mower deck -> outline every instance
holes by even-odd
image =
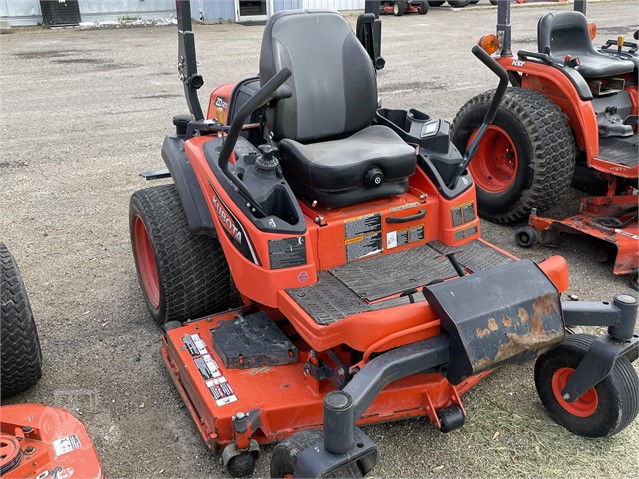
[[[317,381],[304,369],[309,357],[309,347],[301,340],[294,342],[299,349],[299,361],[290,364],[242,369],[227,368],[214,346],[211,330],[223,322],[236,321],[242,310],[235,310],[196,320],[166,332],[162,347],[163,358],[179,391],[207,445],[214,450],[237,440],[232,418],[241,411],[251,416],[250,411],[259,410],[259,423],[252,426],[256,431],[251,437],[259,443],[267,443],[280,440],[299,430],[323,426],[322,399],[327,393],[337,389],[328,381]],[[357,423],[364,424],[375,423],[413,417],[426,416],[435,424],[440,425],[435,411],[455,404],[461,406],[459,397],[489,373],[485,372],[470,378],[453,387],[442,374],[416,374],[389,384],[379,395]],[[254,337],[252,347],[260,343],[262,338]],[[290,326],[284,321],[278,323],[283,330]]]

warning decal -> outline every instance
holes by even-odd
[[[222,376],[222,377],[206,381],[206,384],[214,398],[216,402],[217,406],[221,406],[238,400],[238,399],[229,383],[226,378]]]
[[[423,240],[424,238],[424,224],[423,224],[401,230],[388,232],[386,235],[386,248],[390,249]]]
[[[453,226],[457,226],[471,221],[477,217],[475,215],[474,202],[469,202],[458,205],[451,207],[451,217]]]
[[[194,358],[194,362],[200,374],[205,380],[222,376],[217,363],[217,362],[210,357],[211,356],[207,354],[200,357]]]
[[[57,456],[59,456],[68,453],[81,447],[80,439],[75,435],[71,435],[57,440],[53,441],[53,445]]]
[[[191,355],[192,356],[197,356],[202,355],[207,353],[206,345],[202,339],[198,334],[191,334],[183,337],[183,342]]]
[[[345,239],[349,239],[372,233],[381,232],[381,214],[379,213],[372,214],[344,220],[345,234]]]
[[[346,240],[346,256],[347,261],[353,261],[361,258],[378,254],[382,252],[382,233],[380,232],[374,234],[361,236]]]
[[[186,348],[191,356],[196,367],[213,397],[218,407],[238,400],[227,378],[223,376],[218,363],[208,352],[207,346],[202,338],[199,334],[192,334],[183,336],[182,340]]]

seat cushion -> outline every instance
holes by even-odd
[[[633,62],[613,57],[608,55],[588,52],[590,53],[571,55],[574,57],[578,57],[581,63],[574,68],[586,79],[596,79],[626,74],[630,73],[634,70],[634,66]]]
[[[344,190],[362,185],[364,174],[372,167],[381,168],[386,181],[405,178],[415,173],[416,157],[415,149],[404,142],[397,134],[387,127],[379,125],[375,125],[366,128],[344,139],[309,144],[305,145],[287,138],[279,143],[283,169],[308,185],[321,190],[334,191]]]
[[[635,67],[632,62],[613,57],[596,51],[591,41],[586,17],[579,11],[561,11],[548,13],[540,18],[538,25],[538,52],[543,53],[548,53],[553,62],[563,64],[567,55],[579,59],[580,65],[574,68],[586,79],[596,79],[631,73]]]

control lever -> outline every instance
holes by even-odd
[[[472,160],[487,129],[494,120],[496,113],[506,91],[509,82],[508,75],[502,66],[497,63],[494,59],[479,46],[475,45],[471,50],[474,55],[492,71],[499,77],[500,81],[489,108],[480,127],[471,143],[467,149],[465,154],[450,182],[446,185],[451,189],[454,189],[457,180],[467,168]]]

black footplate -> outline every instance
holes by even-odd
[[[277,326],[274,321],[263,312],[243,316],[239,315],[233,321],[224,321],[216,328],[211,329],[214,349],[227,368],[232,369],[246,369],[264,366],[273,366],[297,363],[299,359],[299,351]]]
[[[421,287],[433,281],[451,278],[458,274],[445,255],[453,252],[461,266],[473,273],[510,263],[515,261],[480,241],[475,240],[465,245],[457,247],[449,247],[437,241],[418,247],[391,254],[345,264],[327,271],[318,271],[318,282],[310,286],[286,290],[289,294],[319,325],[327,325],[354,314],[389,308],[410,302],[409,298],[405,297],[382,300],[386,297]],[[422,294],[413,296],[413,300],[423,300]]]

